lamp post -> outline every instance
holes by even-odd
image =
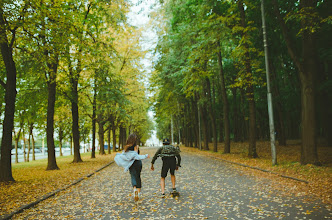
[[[271,149],[272,161],[272,165],[276,165],[277,163],[276,149],[275,142],[275,134],[274,123],[273,110],[272,97],[270,85],[269,59],[267,39],[265,18],[264,1],[265,0],[261,0],[261,9],[262,19],[263,39],[264,44],[265,60],[266,71],[267,85],[267,98],[268,104],[269,124],[270,133]]]

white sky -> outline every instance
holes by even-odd
[[[143,34],[141,41],[142,48],[149,51],[145,57],[142,61],[143,65],[148,77],[152,71],[153,61],[153,52],[158,40],[157,34],[153,30],[151,26],[148,25],[150,20],[149,15],[155,9],[155,5],[157,0],[132,0],[133,5],[131,11],[128,15],[128,22],[133,25],[144,29]],[[161,145],[160,139],[158,140],[156,135],[156,131],[154,130],[151,137],[147,140],[146,144],[149,146],[157,146]],[[151,110],[148,113],[154,123],[154,114]],[[147,86],[149,85],[148,80],[150,80],[147,77],[145,85]]]
[[[141,40],[141,44],[144,50],[150,50],[148,51],[154,50],[155,47],[157,43],[158,37],[149,24],[150,18],[149,19],[149,14],[154,10],[156,6],[155,5],[156,0],[132,0],[133,4],[132,8],[131,6],[131,11],[128,15],[128,22],[131,24],[140,28],[144,28],[143,35],[143,36]],[[153,57],[152,53],[150,52],[143,61],[144,66],[145,64],[146,71],[151,71],[152,67],[152,63]]]

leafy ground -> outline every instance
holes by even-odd
[[[162,164],[161,159],[157,159],[155,165],[155,171],[150,170],[151,158],[143,160],[142,176],[142,193],[138,202],[134,201],[129,172],[124,172],[122,167],[118,166],[114,163],[87,179],[26,210],[12,217],[17,220],[54,219],[98,219],[102,220],[117,219],[196,219],[281,219],[285,220],[304,219],[318,220],[332,218],[332,212],[320,201],[306,201],[304,196],[288,195],[272,188],[273,181],[265,178],[257,179],[244,170],[238,169],[239,166],[230,164],[220,160],[183,151],[181,155],[182,159],[181,166],[176,173],[176,186],[180,193],[180,197],[174,198],[168,193],[171,183],[169,174],[166,178],[166,197],[161,199],[160,186],[160,172]],[[158,148],[142,148],[140,153],[152,156]],[[265,187],[260,187],[263,182]]]
[[[248,158],[248,143],[231,143],[231,154],[223,154],[223,144],[219,144],[217,153],[210,151],[200,151],[199,149],[187,147],[182,147],[180,150],[195,153],[197,153],[247,165],[267,170],[278,173],[282,175],[289,176],[308,181],[308,184],[281,177],[277,175],[243,167],[239,167],[251,173],[258,178],[264,177],[274,181],[273,187],[284,192],[294,195],[310,197],[314,199],[318,198],[322,200],[322,202],[330,206],[332,205],[332,147],[318,147],[318,151],[319,159],[323,166],[305,165],[306,166],[300,165],[300,143],[297,141],[289,141],[288,146],[277,146],[277,154],[278,166],[272,166],[271,155],[270,142],[257,142],[257,151],[259,158],[253,159]],[[209,145],[210,149],[213,148],[212,144]]]
[[[277,175],[267,173],[239,166],[235,166],[260,179],[260,182],[289,194],[299,196],[306,196],[306,198],[320,199],[329,206],[331,206],[331,201],[332,189],[331,185],[332,181],[332,156],[331,148],[327,147],[318,147],[319,158],[323,166],[319,167],[310,165],[301,166],[299,162],[300,158],[300,146],[297,142],[291,143],[285,147],[278,146],[277,150],[279,166],[271,166],[270,151],[270,147],[269,142],[257,142],[257,150],[259,158],[250,160],[247,156],[247,143],[231,143],[231,154],[222,154],[223,144],[219,145],[219,152],[215,153],[211,151],[201,151],[195,148],[181,147],[182,151],[209,156],[218,157],[227,160],[265,169],[285,175],[305,180],[309,182],[309,184],[299,182],[281,177]],[[113,160],[114,154],[101,156],[97,154],[97,159],[90,159],[90,153],[82,154],[83,163],[71,164],[72,156],[62,157],[57,158],[57,164],[61,170],[49,171],[45,171],[47,160],[41,160],[25,163],[13,164],[13,175],[16,182],[9,184],[0,183],[0,215],[12,212],[23,205],[34,201],[44,195],[57,189],[61,188],[82,177],[93,172]],[[262,179],[268,179],[273,181],[264,182]],[[209,148],[212,149],[212,144]]]
[[[46,171],[47,163],[47,159],[33,161],[15,164],[13,164],[13,176],[16,182],[7,184],[3,183],[0,183],[0,216],[11,212],[17,209],[21,206],[32,202],[46,194],[69,184],[76,180],[85,176],[91,173],[112,161],[115,155],[113,152],[111,155],[96,155],[97,158],[91,160],[91,153],[81,154],[82,160],[85,162],[72,164],[73,156],[57,157],[57,163],[60,170]]]

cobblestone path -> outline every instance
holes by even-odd
[[[115,163],[98,173],[76,185],[64,191],[13,217],[13,219],[270,219],[331,219],[332,215],[326,207],[318,202],[304,202],[304,198],[283,196],[278,192],[267,186],[263,187],[259,181],[233,165],[209,158],[186,153],[182,153],[182,166],[176,174],[178,188],[181,195],[177,200],[169,195],[164,198],[160,198],[160,177],[161,161],[158,157],[155,166],[155,171],[150,170],[151,158],[143,160],[142,181],[142,196],[138,203],[134,202],[129,173],[124,173],[123,169],[118,167]],[[151,157],[157,149],[153,148],[147,149],[142,148],[142,153],[149,153]],[[166,179],[166,189],[171,188],[171,183],[169,175]]]

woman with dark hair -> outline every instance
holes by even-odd
[[[140,160],[144,159],[149,158],[149,154],[143,155],[139,155],[139,149],[138,145],[136,145],[137,138],[136,134],[132,133],[134,134],[130,134],[127,140],[126,144],[122,153],[117,153],[114,159],[116,163],[120,166],[124,167],[124,171],[128,171],[129,170],[131,177],[131,181],[134,191],[134,198],[137,202],[141,194],[141,176],[140,176],[142,168],[142,161]]]

